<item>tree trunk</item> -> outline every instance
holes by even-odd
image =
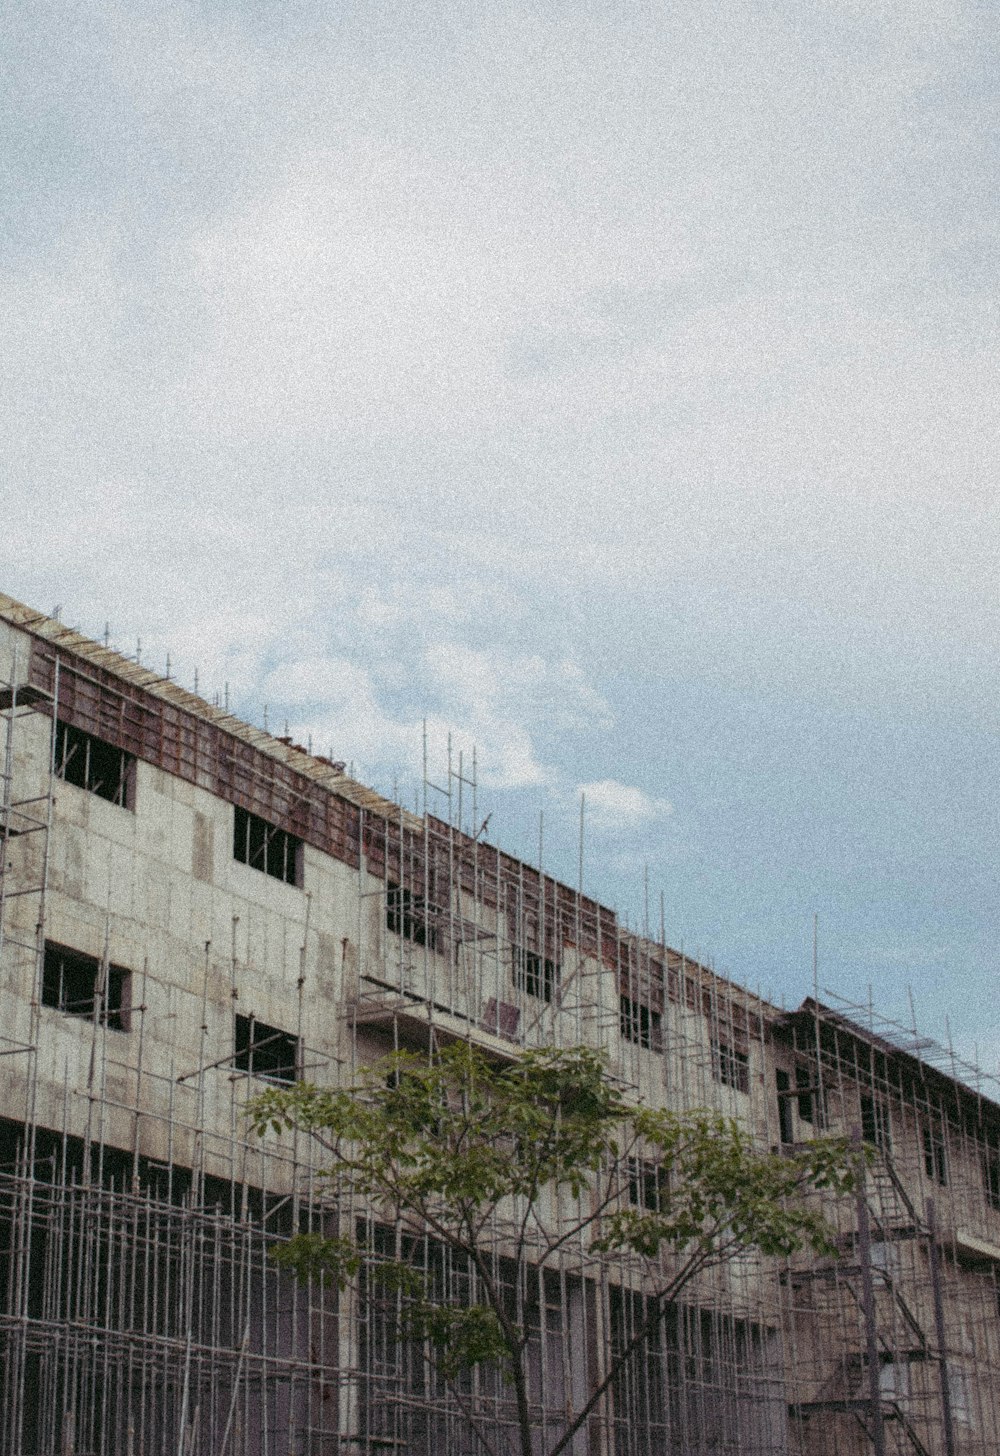
[[[533,1456],[532,1430],[526,1380],[523,1363],[523,1354],[511,1363],[517,1406],[521,1451],[521,1456]]]

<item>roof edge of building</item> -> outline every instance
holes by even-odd
[[[318,786],[343,798],[370,813],[398,821],[401,815],[406,828],[421,830],[423,820],[346,774],[341,768],[295,744],[287,742],[217,706],[165,676],[100,643],[55,618],[36,611],[0,591],[0,620],[102,669],[180,709],[207,722],[312,780]]]

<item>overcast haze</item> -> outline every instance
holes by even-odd
[[[112,642],[212,692],[227,683],[234,709],[352,762],[360,778],[415,802],[425,717],[438,781],[450,730],[455,752],[477,750],[479,801],[490,839],[534,860],[541,812],[546,866],[575,884],[580,791],[586,792],[585,888],[641,923],[646,865],[655,928],[663,892],[668,938],[788,1003],[811,991],[812,916],[820,916],[820,982],[906,1018],[911,985],[920,1020],[996,1069],[1000,1037],[997,985],[997,12],[949,0],[813,0],[808,4],[256,4],[30,3],[9,8],[2,66],[3,582],[10,593]]]

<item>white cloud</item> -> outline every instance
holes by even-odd
[[[516,721],[499,719],[471,724],[431,713],[423,719],[394,714],[381,705],[369,681],[346,701],[312,710],[308,715],[290,716],[293,736],[300,742],[311,739],[316,750],[353,763],[355,776],[384,785],[388,776],[413,789],[421,782],[425,736],[430,780],[444,782],[450,753],[453,770],[471,780],[474,769],[480,789],[528,789],[542,786],[552,775],[538,762],[529,732]]]
[[[424,739],[432,778],[440,775],[450,756],[456,772],[462,755],[464,774],[471,776],[474,760],[478,779],[483,788],[524,788],[543,785],[552,775],[539,763],[529,727],[488,683],[445,678],[443,695],[432,677],[426,685],[421,716],[390,709],[374,672],[346,659],[321,657],[286,662],[270,671],[259,690],[278,717],[288,712],[299,740],[311,735],[316,747],[332,745],[335,757],[355,762],[359,772],[405,774],[415,784],[423,772]],[[443,646],[431,654],[440,661],[449,657]]]
[[[608,727],[611,711],[578,666],[566,659],[549,663],[539,654],[513,654],[475,649],[451,639],[420,646],[418,661],[424,671],[415,690],[412,667],[401,672],[399,663],[375,653],[365,662],[362,650],[350,658],[319,650],[302,657],[288,656],[283,644],[272,636],[265,645],[267,654],[281,659],[256,681],[256,697],[268,705],[273,724],[287,716],[299,741],[307,737],[370,775],[402,774],[415,783],[422,775],[425,740],[431,778],[442,777],[449,758],[457,771],[460,754],[467,777],[474,769],[482,789],[551,789],[561,793],[562,773],[541,758],[535,739],[544,730],[548,740]],[[397,632],[411,626],[416,608],[412,602],[406,611],[398,601],[390,608]],[[373,625],[370,597],[357,610],[362,623]],[[416,709],[395,701],[402,686]],[[378,611],[373,626],[377,635],[386,624]]]
[[[387,765],[416,772],[421,759],[421,723],[397,718],[380,703],[378,685],[369,671],[345,659],[319,657],[285,662],[271,670],[261,684],[260,691],[268,705],[273,729],[287,714],[292,734],[301,743],[311,737],[315,751],[354,763],[356,773],[363,776]]]
[[[285,662],[271,670],[260,686],[260,691],[267,701],[279,703],[288,708],[298,708],[312,706],[318,703],[329,704],[338,712],[346,704],[357,703],[365,708],[374,697],[375,690],[369,672],[344,659],[317,657]]]
[[[265,35],[238,10],[200,22],[182,5],[98,11],[91,36],[59,26],[44,67],[47,92],[94,111],[83,133],[117,146],[102,172],[134,209],[133,168],[155,194],[121,226],[113,207],[94,206],[6,272],[4,305],[14,342],[4,393],[12,476],[27,481],[23,507],[9,512],[11,558],[46,555],[55,576],[101,512],[103,545],[76,579],[101,574],[101,601],[119,588],[128,552],[171,551],[190,572],[189,539],[214,528],[244,555],[301,579],[303,554],[324,549],[347,569],[361,552],[396,564],[436,543],[459,581],[421,582],[427,618],[467,625],[483,601],[465,587],[478,568],[509,581],[507,617],[545,602],[547,581],[593,596],[576,631],[603,637],[600,594],[697,582],[704,602],[721,586],[739,610],[766,579],[827,615],[824,631],[866,598],[857,585],[886,579],[885,550],[902,566],[881,608],[914,650],[960,618],[981,652],[995,622],[992,563],[977,511],[950,515],[945,602],[935,501],[941,489],[987,492],[997,443],[995,319],[975,286],[941,265],[950,246],[973,257],[993,227],[967,204],[958,236],[952,210],[885,189],[913,161],[908,92],[914,39],[943,84],[976,38],[973,6],[893,3],[822,5],[805,31],[778,7],[765,24],[681,6],[660,24],[505,7],[446,21],[451,44],[437,56],[429,39],[446,14],[435,4],[380,31],[387,49],[366,47],[365,6],[339,24],[337,45],[295,22]],[[950,125],[925,137],[927,178],[982,164],[968,146],[953,157],[973,102],[944,97]],[[361,588],[368,624],[389,631],[414,591],[412,566]],[[78,141],[80,117],[56,108],[46,124]],[[130,582],[128,616],[143,608],[149,593]],[[945,31],[960,37],[958,51],[926,48]],[[873,66],[898,78],[897,88],[873,84]],[[702,611],[697,633],[723,630]],[[730,81],[724,106],[711,76]],[[207,137],[211,174],[194,143]],[[160,153],[180,148],[175,173]],[[186,510],[163,502],[180,489]]]
[[[495,609],[497,605],[485,585],[471,580],[464,585],[461,593],[453,587],[441,584],[425,583],[416,593],[412,583],[397,581],[364,586],[357,605],[358,620],[366,628],[389,630],[401,627],[411,628],[418,622],[423,628],[449,626],[453,628],[473,620],[489,605]]]
[[[579,785],[576,793],[584,796],[586,822],[600,831],[627,833],[650,826],[665,819],[673,813],[673,806],[665,799],[651,796],[638,787],[627,785],[612,778]]]
[[[610,728],[612,720],[609,705],[591,685],[579,665],[567,659],[550,663],[539,654],[509,654],[499,650],[474,649],[454,640],[430,645],[423,656],[432,680],[447,699],[476,716],[485,717],[518,713],[562,732],[588,727]]]
[[[740,691],[775,705],[851,704],[893,744],[901,708],[959,723],[936,757],[957,779],[977,756],[963,735],[989,720],[997,632],[997,393],[995,43],[986,9],[967,0],[821,0],[816,6],[607,8],[421,0],[416,7],[300,5],[260,9],[135,0],[75,7],[47,1],[13,9],[3,119],[29,142],[12,150],[0,282],[8,352],[0,364],[4,587],[114,640],[155,662],[249,706],[381,776],[421,773],[424,716],[436,769],[451,743],[495,787],[563,805],[581,778],[611,866],[625,854],[609,835],[663,824],[665,800],[602,775],[600,733],[637,746],[636,780],[656,784],[663,715],[699,695],[706,743],[728,744],[732,770],[754,735]],[[738,794],[719,813],[720,843],[746,843]],[[921,794],[913,789],[906,822],[920,822]]]

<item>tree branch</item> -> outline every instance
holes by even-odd
[[[654,1309],[621,1351],[613,1358],[605,1376],[592,1392],[586,1403],[554,1446],[550,1448],[546,1456],[557,1456],[571,1441],[629,1361],[664,1317],[670,1304],[680,1292],[711,1259],[703,1251],[697,1250],[665,1289],[649,1297]]]

